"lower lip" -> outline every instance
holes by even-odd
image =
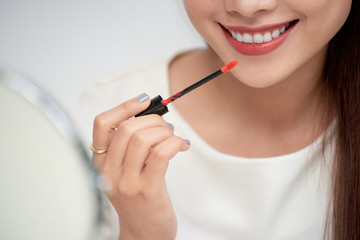
[[[237,51],[245,55],[255,56],[258,55],[263,55],[271,52],[278,48],[279,46],[283,44],[289,35],[296,25],[296,23],[295,23],[278,37],[268,42],[256,44],[240,42],[233,38],[232,36],[227,29],[223,28],[224,33],[226,38],[229,42],[232,47]]]

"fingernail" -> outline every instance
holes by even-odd
[[[174,130],[174,125],[170,123],[168,123],[169,128],[172,130]]]
[[[186,139],[183,140],[189,145],[191,144],[190,140]]]
[[[149,100],[149,96],[145,93],[142,93],[142,94],[136,97],[136,100],[141,103],[141,102],[145,102],[148,98]]]

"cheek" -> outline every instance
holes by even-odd
[[[217,13],[220,1],[216,0],[184,0],[184,5],[187,13],[190,19],[194,25],[198,25],[200,21],[210,17]]]
[[[222,5],[222,1],[216,0],[184,0],[184,5],[189,18],[193,25],[201,36],[207,41],[209,37],[214,35],[214,26],[218,27],[215,20],[216,16],[218,16]]]
[[[316,0],[318,1],[310,0],[304,0],[302,1],[292,1],[292,8],[294,9],[302,15],[304,23],[302,27],[307,37],[312,40],[318,39],[322,39],[325,41],[329,41],[339,30],[345,22],[349,14],[351,6],[351,0]]]
[[[296,10],[300,15],[299,29],[296,30],[290,40],[289,51],[295,54],[292,57],[294,62],[302,62],[304,63],[326,47],[328,43],[344,24],[349,14],[351,6],[351,0],[320,0],[316,1],[310,0],[305,0],[301,1],[296,1],[292,2],[292,9]]]
[[[194,14],[205,15],[210,12],[214,11],[214,6],[216,6],[217,2],[216,0],[184,0],[184,4],[185,8],[188,13],[194,15]]]

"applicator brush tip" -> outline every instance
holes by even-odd
[[[220,69],[222,73],[223,72],[224,73],[230,70],[235,67],[238,63],[236,60],[234,60],[224,66]]]

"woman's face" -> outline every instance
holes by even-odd
[[[248,86],[261,88],[271,86],[302,71],[310,71],[315,68],[321,68],[329,41],[338,31],[344,23],[349,13],[351,6],[351,0],[303,0],[299,1],[289,0],[184,0],[185,7],[192,22],[195,27],[224,63],[236,59],[239,63],[237,67],[232,70],[234,76]]]

